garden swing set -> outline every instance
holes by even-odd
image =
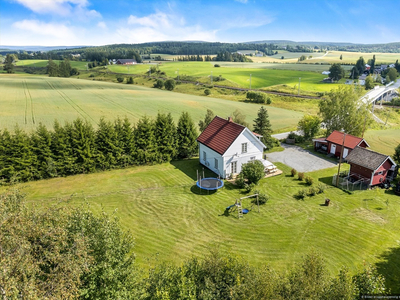
[[[242,197],[238,199],[236,199],[235,204],[233,204],[229,206],[226,208],[226,212],[230,213],[235,211],[236,210],[237,210],[239,219],[243,217],[243,215],[249,213],[252,209],[255,204],[253,203],[251,207],[249,209],[247,208],[243,208],[242,205],[242,200],[244,199],[256,197],[258,210],[258,214],[260,212],[259,207],[259,203],[258,198],[259,194],[254,194],[244,197]]]

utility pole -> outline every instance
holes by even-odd
[[[299,77],[299,83],[298,90],[298,94],[300,94],[300,89],[301,77]]]
[[[339,161],[338,171],[336,181],[336,185],[338,188],[339,181],[340,171],[342,159],[344,148],[346,133],[344,133],[342,147],[341,146],[341,151]]]
[[[250,74],[250,91],[251,89],[251,78],[252,74]]]

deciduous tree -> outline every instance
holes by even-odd
[[[336,63],[332,65],[329,70],[330,71],[330,75],[329,75],[334,81],[338,81],[339,80],[345,76],[345,72],[341,65],[337,63]]]
[[[198,124],[201,133],[202,132],[205,130],[205,129],[210,123],[215,116],[214,112],[212,110],[208,109],[207,110],[204,120],[200,120]]]
[[[299,122],[297,127],[299,131],[303,132],[303,135],[305,139],[310,139],[314,137],[318,132],[320,128],[321,122],[320,118],[316,116],[309,115],[305,115]]]

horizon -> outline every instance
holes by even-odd
[[[309,0],[305,1],[239,0],[223,0],[216,3],[210,0],[185,2],[178,0],[174,1],[116,0],[111,4],[105,0],[59,0],[55,1],[41,0],[0,0],[0,47],[13,46],[69,47],[78,45],[91,46],[98,46],[114,44],[135,44],[165,41],[193,41],[237,43],[252,41],[288,40],[297,42],[316,41],[320,43],[385,44],[400,41],[400,26],[396,23],[387,26],[386,18],[390,18],[389,12],[400,8],[398,1],[388,0],[377,3],[373,1],[347,1],[341,0],[336,2]]]

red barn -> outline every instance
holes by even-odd
[[[118,59],[116,62],[116,64],[127,65],[131,65],[136,64],[136,60],[134,59]]]
[[[348,134],[344,138],[344,133],[339,131],[334,130],[327,138],[313,139],[315,151],[320,149],[328,154],[332,154],[336,157],[340,157],[343,141],[344,140],[343,158],[346,158],[351,151],[357,146],[364,148],[369,147],[369,145],[364,139]]]
[[[389,181],[393,180],[396,174],[395,173],[396,164],[390,156],[386,155],[376,152],[357,146],[353,150],[347,157],[347,161],[350,165],[349,177],[353,178],[357,180],[363,178],[369,181],[369,186],[379,185],[387,180]]]

